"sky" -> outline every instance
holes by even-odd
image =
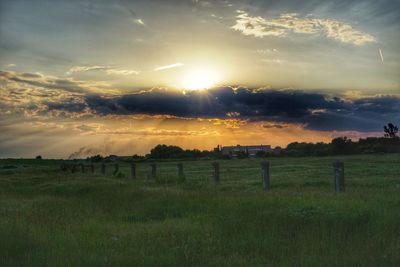
[[[328,142],[336,136],[347,136],[354,139],[371,136],[382,136],[383,125],[389,122],[400,123],[400,0],[337,0],[333,1],[311,0],[298,1],[280,0],[216,1],[188,0],[107,1],[103,0],[70,1],[54,0],[0,0],[0,157],[32,157],[39,155],[49,158],[85,157],[97,154],[107,155],[112,154],[125,155],[144,154],[157,144],[179,145],[184,148],[212,149],[218,145],[244,145],[267,144],[284,147],[291,142]]]

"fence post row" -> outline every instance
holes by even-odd
[[[131,178],[134,179],[136,178],[136,164],[132,162],[131,165]]]
[[[261,162],[261,175],[263,186],[264,191],[269,191],[270,189],[270,175],[269,168],[270,170],[270,165],[268,161],[265,161]]]
[[[334,172],[334,184],[336,192],[345,192],[344,163],[340,161],[336,161],[332,164]],[[261,161],[261,175],[263,186],[264,191],[270,191],[270,165],[269,161]],[[61,164],[61,168],[64,172],[70,169],[72,173],[77,172],[77,168],[80,167],[83,174],[85,171],[85,167],[90,167],[93,174],[95,171],[95,166],[92,162],[90,165],[86,166],[82,163],[78,164],[74,163],[70,165],[64,162]],[[213,162],[212,164],[214,172],[213,173],[213,180],[215,184],[220,184],[220,166],[219,162]],[[183,167],[183,163],[177,163],[178,175],[180,181],[185,181],[186,178],[184,174]],[[156,173],[157,169],[156,163],[150,163],[150,168],[151,166],[150,173],[148,176],[149,179],[155,179],[157,175]],[[136,167],[136,163],[132,162],[131,165],[131,178],[133,179],[137,178],[136,174],[137,170]],[[101,165],[101,172],[104,176],[106,173],[106,164],[103,162]],[[119,172],[119,164],[115,163],[114,175]]]
[[[213,173],[214,182],[215,184],[219,184],[220,180],[220,172],[219,163],[217,162],[213,162],[212,165],[214,169],[214,175]]]
[[[337,161],[333,163],[334,173],[334,177],[335,191],[338,192],[343,192],[345,191],[344,172],[344,163],[342,162]]]

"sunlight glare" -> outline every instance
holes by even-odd
[[[200,68],[202,69],[198,69],[192,70],[184,74],[182,81],[182,86],[184,89],[193,90],[198,90],[207,89],[215,85],[219,80],[219,78],[216,71],[209,68]]]

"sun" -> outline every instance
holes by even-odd
[[[219,81],[219,77],[218,73],[214,70],[210,68],[201,68],[197,69],[191,70],[184,74],[182,80],[182,86],[184,89],[191,90],[198,90],[207,89],[215,85]]]

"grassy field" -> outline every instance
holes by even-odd
[[[59,170],[60,162],[47,160],[0,160],[0,266],[233,266],[400,266],[400,154],[387,155],[297,158],[271,158],[271,192],[263,192],[260,175],[260,159],[221,161],[221,184],[216,186],[212,182],[212,172],[211,161],[183,161],[186,178],[186,183],[178,183],[176,162],[163,162],[158,164],[158,180],[146,180],[149,169],[148,163],[138,163],[138,176],[136,180],[129,179],[129,164],[122,164],[120,168],[125,177],[115,177],[111,172],[104,176],[100,174],[98,165],[94,174],[63,172]],[[345,163],[346,193],[334,193],[332,161],[341,158]]]

